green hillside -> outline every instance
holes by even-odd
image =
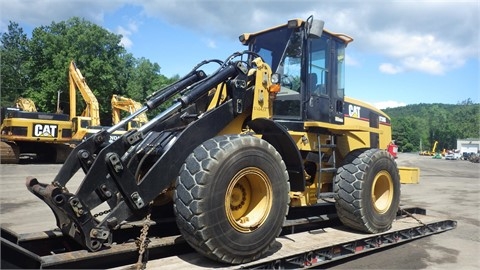
[[[437,151],[444,149],[455,149],[457,139],[472,138],[480,138],[480,104],[475,104],[469,99],[456,105],[450,104],[420,104],[408,105],[403,107],[389,108],[382,110],[391,117],[393,137],[401,152],[414,152],[420,150],[420,145],[422,145],[422,150],[430,150],[435,141],[438,141]]]

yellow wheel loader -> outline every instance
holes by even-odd
[[[320,213],[324,207],[334,210],[344,225],[367,234],[385,232],[390,229],[399,207],[400,183],[417,183],[418,168],[399,168],[387,148],[392,141],[390,118],[383,112],[365,103],[345,96],[344,74],[346,45],[353,40],[350,36],[323,30],[323,22],[310,17],[306,20],[294,19],[285,24],[258,32],[240,35],[240,41],[248,47],[245,51],[234,53],[223,61],[215,59],[202,62],[177,82],[154,93],[144,106],[112,127],[94,134],[75,148],[50,184],[43,184],[33,177],[28,179],[27,188],[51,208],[57,220],[57,225],[63,234],[91,253],[106,251],[114,246],[113,234],[128,222],[135,222],[151,216],[157,225],[174,218],[176,225],[161,226],[165,231],[176,227],[185,241],[199,253],[213,260],[230,264],[241,264],[257,260],[270,251],[280,233],[288,215],[293,213],[304,218]],[[115,141],[108,143],[108,136],[141,114],[154,109],[172,97],[177,97],[171,106],[137,129],[132,129]],[[80,169],[86,174],[78,190],[70,191],[64,187]],[[219,68],[209,76],[201,69],[202,65],[216,62]]]

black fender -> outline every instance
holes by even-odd
[[[291,191],[305,191],[305,180],[303,160],[296,144],[286,129],[278,123],[266,118],[258,118],[247,123],[248,125],[255,133],[262,135],[262,138],[274,146],[281,156],[286,165],[289,176],[290,185]]]

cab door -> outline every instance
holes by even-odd
[[[306,65],[307,63],[306,90],[306,114],[307,120],[314,121],[318,121],[330,123],[343,124],[343,68],[339,63],[339,48],[336,40],[325,32],[322,37],[308,40]]]

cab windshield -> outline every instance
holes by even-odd
[[[271,67],[273,72],[277,72],[280,63],[286,47],[289,40],[293,32],[298,29],[290,29],[286,27],[282,27],[268,32],[259,34],[259,35],[254,37],[254,40],[250,44],[250,50],[255,52],[261,56],[265,62]]]
[[[289,119],[301,119],[301,106],[301,90],[302,82],[301,78],[303,57],[303,47],[304,33],[303,28],[287,28],[286,26],[257,35],[251,44],[250,49],[260,55],[267,64],[272,68],[272,72],[277,73],[281,75],[281,89],[274,102],[273,110],[274,118]]]

